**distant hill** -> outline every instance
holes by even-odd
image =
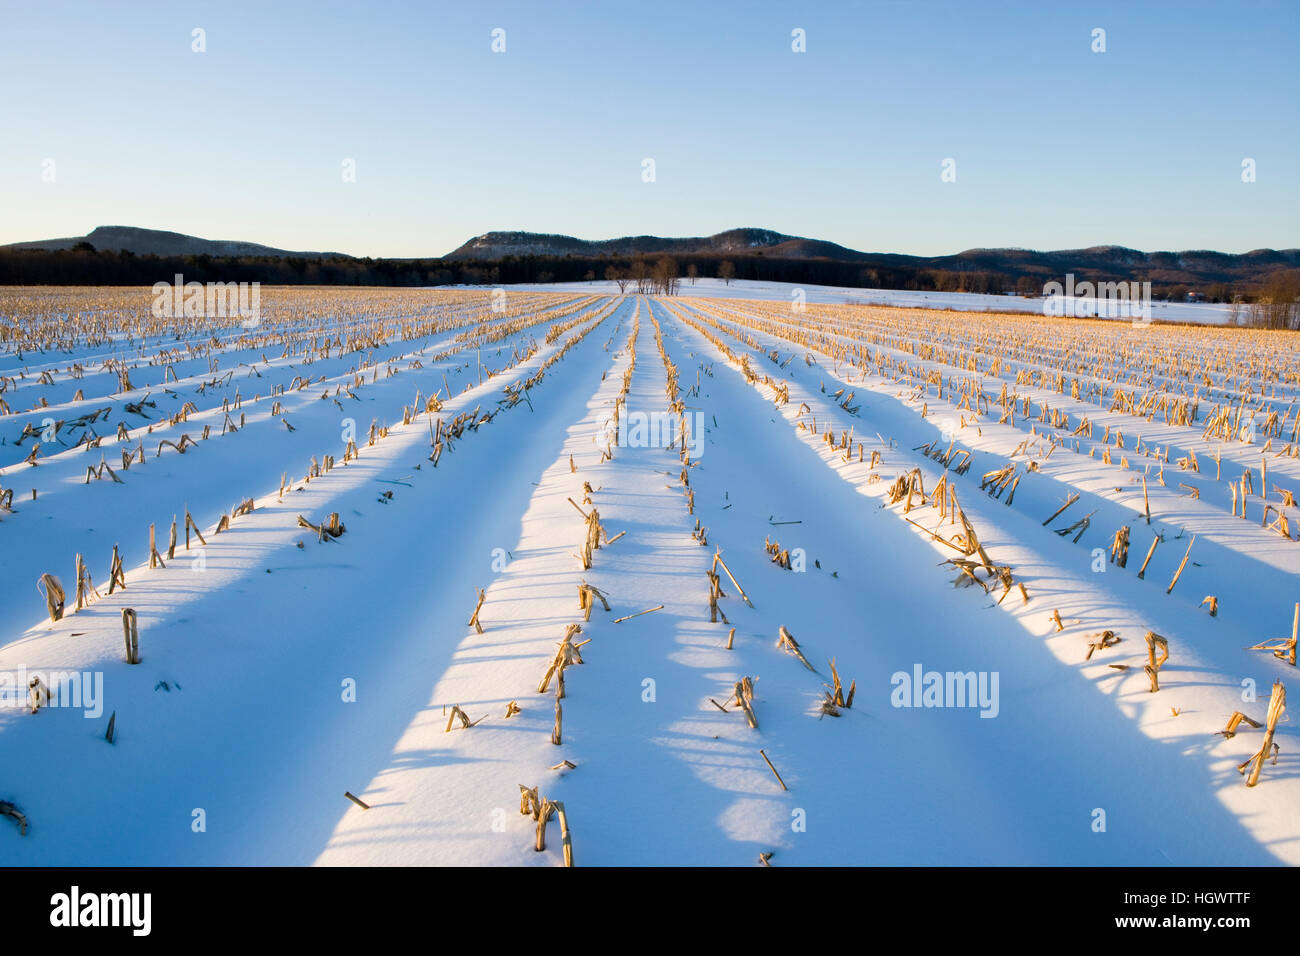
[[[443,257],[365,259],[328,252],[295,252],[237,240],[209,240],[178,233],[123,226],[100,226],[86,236],[14,243],[0,247],[0,281],[18,284],[126,283],[148,280],[161,270],[183,267],[194,274],[194,257],[208,256],[213,277],[238,275],[269,282],[425,285],[576,281],[591,273],[602,277],[607,266],[626,268],[639,256],[674,255],[684,273],[689,263],[703,276],[716,276],[723,260],[733,261],[737,278],[859,287],[984,292],[1020,291],[1029,294],[1072,272],[1080,282],[1152,281],[1153,287],[1183,293],[1190,289],[1223,299],[1257,289],[1278,272],[1300,268],[1300,249],[1261,249],[1238,255],[1207,250],[1145,252],[1114,245],[1067,250],[1041,251],[1012,248],[980,248],[934,257],[862,252],[831,242],[794,236],[759,228],[738,228],[703,237],[632,236],[603,240],[518,231],[493,231],[474,237]],[[118,253],[132,252],[138,261],[126,262]]]
[[[1300,267],[1300,249],[1260,249],[1241,254],[1232,254],[1206,250],[1144,252],[1120,246],[1099,246],[1082,249],[1046,251],[1015,249],[972,249],[953,255],[922,259],[897,257],[901,265],[927,263],[930,267],[958,271],[988,271],[1013,276],[1058,277],[1070,272],[1097,280],[1119,281],[1135,278],[1160,284],[1189,284],[1254,282],[1276,270]]]
[[[606,240],[583,240],[568,236],[522,232],[490,232],[471,239],[443,258],[453,260],[490,260],[508,256],[538,255],[598,257],[604,255],[615,257],[643,254],[717,254],[741,256],[761,253],[776,258],[800,259],[821,258],[843,261],[861,261],[871,256],[830,242],[790,236],[770,230],[754,228],[737,228],[706,237],[670,238],[643,235]]]
[[[850,262],[887,269],[933,269],[964,273],[979,272],[1002,275],[1014,280],[1024,276],[1044,280],[1063,277],[1068,271],[1095,281],[1149,280],[1157,283],[1190,285],[1255,281],[1278,269],[1300,267],[1300,249],[1258,250],[1238,255],[1205,250],[1148,253],[1120,246],[1103,246],[1071,250],[1040,251],[1011,248],[973,249],[954,254],[930,257],[856,251],[831,242],[791,236],[767,229],[739,228],[704,237],[678,238],[634,236],[605,240],[583,240],[568,236],[514,231],[493,231],[474,237],[443,258],[447,260],[493,261],[508,256],[625,258],[639,255],[712,256]]]
[[[80,243],[89,243],[97,250],[113,252],[127,251],[139,255],[174,256],[190,256],[207,255],[215,257],[335,258],[343,255],[339,253],[286,251],[250,242],[235,240],[209,240],[172,232],[125,226],[99,226],[86,236],[22,242],[0,246],[0,249],[32,249],[61,250],[72,249]]]

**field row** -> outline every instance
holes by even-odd
[[[1049,340],[1033,319],[822,306],[794,315],[769,303],[648,297],[533,296],[504,312],[423,293],[445,313],[367,346],[380,325],[339,292],[302,305],[355,331],[295,338],[293,362],[258,364],[261,375],[294,388],[245,396],[191,375],[189,419],[143,418],[113,452],[146,448],[144,463],[117,470],[108,438],[0,468],[6,490],[43,475],[35,502],[17,493],[0,525],[15,555],[0,673],[102,675],[99,713],[66,707],[72,688],[56,684],[43,708],[0,708],[0,750],[43,775],[0,780],[0,797],[22,807],[49,862],[410,864],[1257,863],[1300,860],[1296,760],[1281,689],[1293,671],[1297,515],[1282,493],[1297,471],[1279,428],[1293,423],[1294,350],[1272,358],[1251,333],[1179,351],[1170,329],[1125,327],[1109,358],[1086,343],[1088,323],[1063,323]],[[1203,437],[1208,413],[1184,372],[1194,366],[1209,396],[1258,422],[1253,442]],[[58,621],[31,582],[59,570],[70,581]],[[90,788],[105,805],[136,808],[127,818],[98,818],[83,808]],[[123,660],[123,608],[138,630],[139,664]],[[85,474],[104,461],[118,477]]]

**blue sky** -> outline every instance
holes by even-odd
[[[101,224],[135,225],[285,247],[379,256],[440,255],[484,230],[521,229],[602,238],[631,234],[704,235],[740,225],[832,240],[863,251],[938,255],[978,246],[1065,248],[1112,243],[1149,250],[1211,248],[1232,252],[1300,246],[1299,4],[1293,2],[1185,3],[765,2],[284,3],[0,2],[0,242],[82,234]],[[506,52],[493,54],[491,30],[505,29]],[[191,51],[194,28],[206,30],[206,53]],[[790,49],[794,28],[806,31],[806,53]],[[1092,53],[1094,28],[1105,29],[1106,53]],[[1241,182],[1245,157],[1256,162],[1256,182]],[[655,182],[641,181],[645,158],[655,160]],[[356,182],[343,183],[342,163],[356,162]],[[956,181],[940,180],[947,158],[955,159]],[[52,158],[54,182],[41,179]]]

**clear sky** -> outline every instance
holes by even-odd
[[[440,255],[487,230],[518,229],[603,238],[632,234],[703,235],[746,225],[830,240],[864,251],[936,255],[979,246],[1066,248],[1116,243],[1146,250],[1287,248],[1300,246],[1300,1],[1160,2],[720,2],[528,0],[524,2],[80,2],[0,0],[0,243],[84,234],[99,224],[133,225],[284,247],[378,256]],[[192,52],[194,28],[205,30],[206,53]],[[493,29],[505,29],[505,53],[492,52]],[[806,53],[791,50],[795,28],[806,31]],[[1255,160],[1256,182],[1241,181],[1245,158]],[[355,159],[356,182],[343,182],[343,160]],[[942,182],[943,160],[955,160],[956,181]],[[1105,53],[1093,53],[1095,28],[1105,29]],[[655,161],[655,182],[642,181],[645,158]]]

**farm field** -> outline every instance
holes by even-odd
[[[800,295],[809,303],[861,305],[984,312],[1044,313],[1045,298],[1013,295],[880,289],[737,279],[729,282],[712,278],[683,281],[681,294],[695,298],[748,299],[781,303],[788,307]],[[1154,321],[1212,325],[1236,325],[1247,317],[1244,309],[1225,303],[1156,301],[1149,303]],[[506,285],[507,292],[570,292],[580,294],[618,294],[617,282],[600,279],[582,282]],[[1092,316],[1098,312],[1098,300],[1073,297],[1061,298],[1060,314],[1071,316]]]
[[[52,865],[927,865],[1300,864],[1300,754],[1284,696],[1294,686],[1300,576],[1300,343],[1296,333],[816,302],[796,310],[779,295],[619,295],[575,285],[562,290],[263,288],[259,317],[155,318],[148,289],[0,289],[0,785],[0,855]]]

